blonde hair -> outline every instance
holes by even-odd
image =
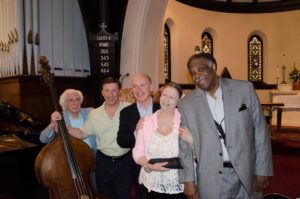
[[[66,110],[66,104],[68,96],[69,95],[73,93],[79,94],[78,95],[80,99],[80,103],[84,102],[83,101],[83,95],[81,91],[73,89],[67,89],[60,95],[59,102],[59,103],[63,110]]]

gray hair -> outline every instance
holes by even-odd
[[[61,95],[60,94],[59,103],[63,110],[66,110],[66,104],[68,95],[73,94],[71,93],[75,93],[78,94],[80,99],[80,103],[84,102],[83,101],[83,95],[81,91],[73,89],[66,89]]]

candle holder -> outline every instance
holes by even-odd
[[[200,49],[199,45],[196,45],[195,48],[195,54],[199,54],[201,52]]]
[[[282,80],[281,84],[286,84],[285,77],[285,69],[287,68],[284,64],[282,67]]]

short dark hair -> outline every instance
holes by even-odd
[[[171,87],[175,89],[176,89],[176,90],[178,93],[179,94],[179,98],[181,98],[183,94],[183,92],[179,84],[178,84],[174,82],[170,82],[166,84],[163,86],[163,90],[164,89],[168,87]]]
[[[107,84],[112,83],[116,83],[117,84],[119,89],[121,89],[121,84],[119,80],[117,78],[113,77],[107,77],[103,79],[101,83],[101,90],[102,90],[104,85]]]
[[[189,68],[190,70],[190,65],[192,61],[192,60],[196,59],[200,59],[201,58],[212,62],[215,66],[217,69],[217,64],[216,60],[213,56],[212,54],[208,53],[198,53],[193,55],[189,58],[189,59],[187,63],[188,70]]]

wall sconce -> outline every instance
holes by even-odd
[[[195,48],[195,54],[199,54],[200,53],[200,49],[199,45],[196,45]]]

